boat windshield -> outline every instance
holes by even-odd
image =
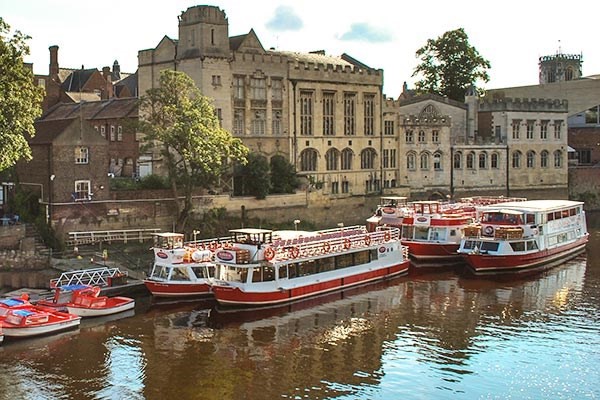
[[[191,267],[191,269],[196,277],[196,278],[203,279],[214,277],[214,271],[215,269],[213,265],[208,265],[210,266],[199,266]]]
[[[220,265],[220,279],[225,281],[232,282],[238,282],[245,283],[247,279],[248,273],[248,267],[241,267],[226,265]]]
[[[485,223],[502,224],[520,225],[523,224],[522,213],[506,212],[499,211],[497,212],[488,212],[483,214],[481,221]]]

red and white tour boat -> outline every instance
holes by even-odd
[[[6,337],[28,337],[52,333],[65,330],[79,326],[81,317],[68,313],[61,312],[47,307],[39,307],[34,305],[24,306],[20,306],[14,307],[0,307],[0,329]]]
[[[582,202],[562,200],[534,200],[519,202],[509,202],[478,208],[477,223],[465,229],[465,235],[458,251],[462,255],[472,271],[478,275],[490,275],[506,273],[522,273],[538,271],[556,266],[576,256],[585,250],[589,235],[586,225],[586,218]]]
[[[184,245],[184,235],[177,233],[157,233],[155,237],[155,243],[153,248],[155,260],[149,277],[144,280],[145,287],[156,297],[184,297],[208,295],[212,292],[209,282],[214,275],[213,252],[216,248],[216,244],[209,243],[204,249],[190,245]]]
[[[53,298],[48,300],[40,300],[35,304],[58,308],[59,311],[66,311],[72,314],[84,317],[106,316],[130,310],[135,307],[135,300],[128,297],[116,296],[114,297],[100,296],[101,289],[99,286],[81,285],[66,285],[53,289],[55,290]]]
[[[275,231],[251,228],[231,230],[231,242],[225,247],[221,247],[215,254],[216,275],[212,285],[213,294],[219,304],[233,306],[262,306],[280,304],[397,276],[407,273],[409,265],[406,247],[402,246],[399,239],[400,230],[396,228],[382,229],[369,233],[364,225],[312,232],[288,231]]]

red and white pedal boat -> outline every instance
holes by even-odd
[[[493,275],[505,273],[521,274],[543,270],[561,264],[583,252],[590,236],[587,230],[584,203],[564,200],[532,200],[534,201],[511,202],[482,207],[478,209],[477,224],[465,228],[465,235],[458,251],[476,275]]]
[[[184,245],[183,239],[185,235],[177,233],[157,233],[155,237],[155,244],[153,248],[155,259],[150,275],[143,282],[153,296],[162,297],[185,297],[211,295],[210,279],[214,276],[214,263],[212,263],[213,254],[212,250],[216,250],[216,243],[205,246],[210,248],[204,249],[190,245]]]
[[[54,297],[49,300],[40,300],[35,304],[55,308],[61,311],[66,312],[83,317],[93,317],[110,315],[115,314],[135,308],[135,300],[131,298],[118,296],[112,297],[100,296],[101,289],[99,286],[81,285],[66,285],[55,288]]]
[[[407,273],[409,266],[407,248],[401,245],[399,238],[399,229],[393,228],[368,232],[364,225],[313,232],[285,231],[274,232],[270,230],[253,228],[231,230],[231,241],[227,247],[220,248],[215,255],[216,275],[211,287],[216,300],[220,305],[237,306],[262,306],[280,304],[382,280]]]
[[[77,327],[80,323],[81,317],[71,314],[62,312],[45,307],[40,307],[32,305],[15,308],[0,308],[0,328],[3,332],[5,337],[28,337],[52,333]]]

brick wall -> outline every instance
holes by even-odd
[[[600,210],[600,168],[596,167],[577,167],[575,168],[569,168],[569,198],[576,200],[586,201],[585,210]]]

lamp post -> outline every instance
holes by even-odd
[[[297,219],[293,221],[294,223],[295,229],[297,232],[297,229],[298,225],[301,221]]]
[[[201,232],[198,230],[193,230],[194,245],[195,243],[196,245],[197,235],[198,234]]]

